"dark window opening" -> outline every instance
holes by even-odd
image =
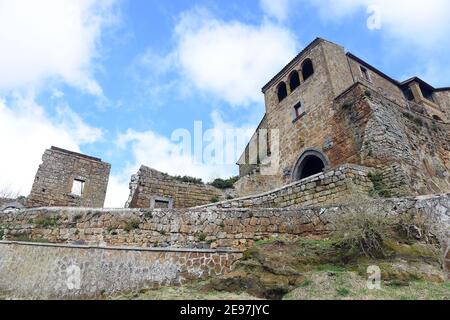
[[[309,59],[308,59],[304,61],[302,65],[302,70],[303,80],[305,81],[309,78],[314,74],[314,69],[312,61]]]
[[[319,173],[324,172],[325,166],[324,162],[318,157],[314,156],[315,155],[310,155],[305,158],[300,165],[300,167],[298,173],[298,180],[301,180]]]
[[[297,71],[293,71],[290,76],[290,87],[291,91],[293,91],[300,86],[300,80],[299,73]]]
[[[170,201],[159,200],[155,200],[155,203],[154,208],[157,209],[169,209],[170,205]]]
[[[433,96],[433,91],[431,89],[424,87],[426,86],[420,85],[420,88],[422,92],[423,97],[428,100],[433,102],[434,101]]]
[[[414,101],[414,96],[412,91],[411,88],[408,87],[403,90],[403,92],[405,96],[408,101]]]
[[[305,114],[305,111],[303,106],[301,102],[298,102],[293,108],[294,110],[293,119],[294,123],[296,121]]]
[[[371,82],[370,74],[369,73],[368,69],[364,68],[366,67],[360,66],[361,73],[364,79],[367,81]]]
[[[287,88],[286,83],[283,82],[279,84],[278,89],[278,97],[279,103],[287,97]]]

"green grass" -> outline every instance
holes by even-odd
[[[346,288],[338,288],[337,290],[336,288],[337,295],[342,297],[346,297],[350,295],[351,291]]]
[[[342,299],[361,300],[450,300],[450,282],[438,283],[423,281],[412,281],[405,284],[407,285],[391,285],[382,281],[380,289],[371,290],[367,288],[366,282],[367,278],[354,272],[346,271],[336,274],[320,271],[314,271],[306,274],[311,283],[307,286],[302,285],[284,297],[285,300],[338,300]]]

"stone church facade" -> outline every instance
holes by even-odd
[[[450,105],[450,88],[435,88],[416,77],[400,83],[334,43],[318,38],[311,43],[262,88],[265,98],[266,112],[256,132],[239,160],[240,180],[236,185],[239,196],[245,196],[266,192],[344,164],[352,164],[376,168],[386,179],[395,193],[413,195],[446,192],[450,192],[450,146],[449,131]]]

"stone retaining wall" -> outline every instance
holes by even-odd
[[[0,294],[11,298],[44,299],[77,299],[98,298],[103,295],[108,296],[148,289],[156,288],[167,285],[180,285],[186,282],[224,274],[230,271],[233,263],[242,257],[241,252],[231,251],[209,250],[181,250],[159,249],[125,248],[108,248],[5,242],[0,240]]]
[[[205,246],[226,248],[230,247],[242,249],[252,245],[257,240],[277,237],[294,238],[309,235],[324,235],[333,230],[332,220],[349,211],[371,210],[378,214],[414,215],[423,214],[436,226],[443,229],[439,232],[446,237],[450,224],[450,194],[444,195],[410,198],[377,200],[338,206],[279,209],[242,208],[238,209],[200,208],[171,210],[129,209],[110,210],[106,209],[58,208],[41,208],[0,214],[0,234],[5,240],[18,241],[48,241],[52,243],[82,243],[94,245],[150,247],[192,247]]]
[[[362,194],[367,195],[374,186],[368,176],[370,172],[376,170],[370,168],[349,164],[347,164],[330,171],[312,176],[284,187],[262,194],[245,197],[203,206],[204,207],[229,208],[287,208],[318,205],[328,205],[350,201],[357,194]]]

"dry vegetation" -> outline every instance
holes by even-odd
[[[424,219],[419,216],[385,217],[376,214],[377,207],[370,209],[364,204],[365,210],[356,209],[341,216],[334,223],[337,232],[327,238],[304,238],[294,242],[289,242],[282,239],[272,239],[258,242],[255,246],[246,252],[244,258],[236,264],[233,272],[225,276],[179,288],[169,288],[132,295],[125,297],[135,299],[246,299],[250,298],[273,299],[363,299],[416,299],[450,300],[450,283],[446,281],[441,261],[442,253],[439,243]],[[367,268],[372,265],[380,266],[382,275],[381,290],[368,290],[367,285]]]

